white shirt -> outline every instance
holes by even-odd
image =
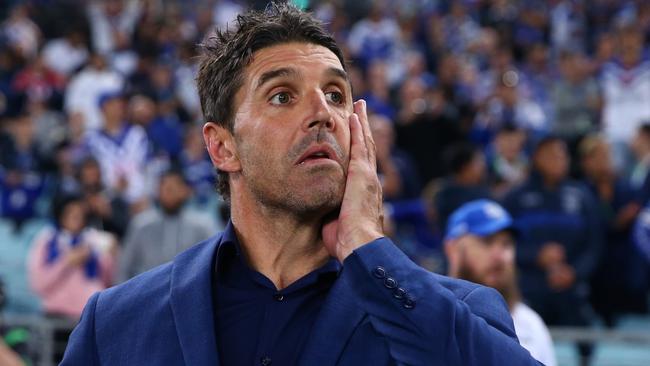
[[[615,142],[629,142],[636,132],[638,126],[650,120],[650,74],[650,60],[646,60],[631,69],[625,69],[614,63],[609,63],[604,67],[601,82],[604,98],[603,118],[605,135]]]
[[[541,317],[532,309],[523,303],[518,302],[511,311],[511,315],[514,323],[515,331],[521,345],[530,352],[533,357],[547,366],[556,366],[557,364],[552,340],[549,332]]]

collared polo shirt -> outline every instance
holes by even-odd
[[[232,224],[229,224],[224,233],[223,241],[215,259],[215,269],[213,273],[213,293],[215,328],[219,358],[222,365],[262,365],[293,365],[297,364],[313,324],[317,317],[326,296],[342,268],[338,261],[333,258],[321,267],[299,279],[284,289],[278,291],[274,284],[265,276],[249,267],[242,254]]]

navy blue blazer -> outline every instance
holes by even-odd
[[[382,238],[359,248],[345,260],[342,270],[326,298],[301,357],[300,365],[318,366],[339,365],[500,365],[540,365],[518,343],[505,302],[495,290],[471,283],[434,274],[416,265],[388,239]],[[179,254],[173,262],[162,265],[125,283],[93,295],[86,306],[80,321],[72,334],[61,366],[125,365],[165,365],[212,366],[219,365],[213,319],[212,280],[213,260],[221,242],[220,234]]]

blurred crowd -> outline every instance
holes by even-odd
[[[605,324],[614,326],[618,313],[647,312],[650,273],[650,111],[650,2],[641,0],[457,0],[293,1],[320,17],[345,51],[355,97],[367,100],[388,215],[387,228],[409,255],[433,271],[446,271],[441,249],[449,215],[464,203],[485,197],[499,201],[510,212],[520,232],[517,244],[517,270],[523,297],[549,324],[588,325],[599,315]],[[0,218],[16,236],[34,219],[51,222],[32,238],[25,263],[30,289],[40,297],[44,314],[76,318],[90,294],[166,261],[185,248],[214,234],[228,218],[228,209],[214,191],[215,173],[205,151],[201,134],[202,116],[195,84],[197,44],[216,27],[232,26],[237,14],[250,7],[263,9],[267,1],[197,0],[7,1],[0,5]],[[0,238],[0,246],[12,244]]]

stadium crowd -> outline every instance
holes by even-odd
[[[466,202],[489,198],[500,202],[512,216],[518,230],[516,263],[522,297],[548,324],[589,326],[597,319],[613,327],[618,315],[630,312],[647,313],[650,278],[650,158],[650,2],[641,0],[471,0],[453,1],[435,0],[295,1],[323,20],[345,50],[355,97],[367,100],[388,216],[386,226],[405,252],[428,269],[443,273],[447,270],[442,249],[449,216]],[[199,0],[9,1],[0,6],[0,221],[7,229],[0,234],[0,279],[4,285],[6,313],[35,313],[77,319],[89,295],[169,260],[185,248],[214,234],[228,219],[228,207],[215,193],[215,172],[202,144],[201,128],[203,121],[196,88],[196,46],[215,27],[233,26],[237,14],[248,7],[264,8],[266,1]],[[13,240],[35,222],[42,223],[22,249]],[[17,253],[23,267],[7,264],[11,252]]]

